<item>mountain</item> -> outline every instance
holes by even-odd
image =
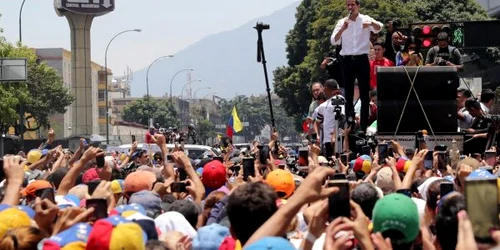
[[[236,29],[208,36],[179,52],[172,58],[156,62],[153,70],[149,71],[149,78],[150,92],[152,96],[162,96],[169,92],[170,80],[177,71],[188,68],[193,68],[192,79],[202,79],[202,83],[193,83],[193,94],[198,89],[204,87],[211,87],[211,90],[200,90],[197,95],[198,98],[212,92],[217,92],[217,95],[226,98],[232,98],[236,95],[246,95],[266,93],[266,88],[263,68],[261,63],[257,63],[257,31],[253,28],[257,22],[263,22],[270,25],[270,30],[263,30],[263,39],[269,77],[271,88],[273,78],[272,73],[276,67],[287,64],[285,37],[294,24],[296,9],[300,2],[296,2],[268,16],[256,19]],[[147,68],[134,72],[134,79],[131,85],[132,96],[136,97],[146,95],[145,81]],[[175,79],[173,85],[173,95],[178,97],[186,81],[186,73],[180,73]]]

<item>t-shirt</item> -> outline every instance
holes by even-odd
[[[382,67],[393,66],[394,66],[394,63],[390,60],[384,57],[384,58],[380,60],[376,60],[370,61],[371,76],[370,77],[370,86],[373,90],[374,89],[377,87],[377,83],[376,68],[380,66]]]
[[[461,54],[459,50],[453,47],[449,46],[445,48],[440,48],[439,46],[435,46],[428,51],[425,64],[431,64],[435,62],[437,58],[441,58],[445,61],[448,61],[456,65],[462,65],[462,59]],[[445,65],[440,65],[443,66]]]
[[[318,121],[321,121],[323,126],[323,144],[328,143],[326,142],[331,142],[331,133],[333,133],[337,122],[335,119],[335,114],[334,109],[336,105],[332,105],[332,99],[339,97],[345,101],[345,98],[339,95],[338,95],[329,99],[323,103],[318,107],[317,117]],[[345,118],[345,105],[340,105],[341,109],[341,113]],[[341,117],[340,122],[344,121]]]
[[[460,129],[464,130],[470,128],[473,122],[474,118],[469,113],[466,109],[467,108],[463,108],[459,111],[463,114],[464,118],[464,120],[462,120],[458,119],[458,125]]]
[[[152,134],[148,131],[147,133],[146,131],[145,138],[145,143],[149,144],[154,143],[152,138]]]

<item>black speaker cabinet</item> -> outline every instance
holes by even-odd
[[[459,85],[459,77],[455,67],[406,67],[406,72],[404,67],[378,67],[377,70],[378,128],[378,132],[389,133],[394,133],[402,113],[402,119],[397,133],[413,133],[423,129],[430,131],[430,127],[425,119],[424,112],[427,116],[434,132],[456,132],[457,128],[456,91]],[[403,110],[408,94],[410,95],[403,114]],[[424,109],[421,108],[417,99],[417,94]],[[415,80],[413,87],[416,90],[411,89],[411,81]]]

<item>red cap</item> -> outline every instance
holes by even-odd
[[[221,162],[216,160],[212,160],[212,161],[206,164],[205,165],[202,172],[202,182],[206,188],[217,189],[221,187],[225,184],[227,178],[226,173],[226,168]]]

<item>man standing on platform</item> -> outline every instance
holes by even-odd
[[[365,15],[359,13],[360,5],[360,0],[346,0],[346,5],[349,13],[348,17],[343,18],[338,21],[331,37],[331,43],[334,45],[343,45],[339,54],[341,59],[344,78],[346,105],[346,114],[353,116],[353,105],[354,83],[356,78],[358,80],[360,92],[361,110],[361,130],[365,132],[368,125],[369,107],[370,75],[370,65],[368,57],[370,50],[370,32],[377,34],[382,30],[383,24],[375,20],[369,16]]]

